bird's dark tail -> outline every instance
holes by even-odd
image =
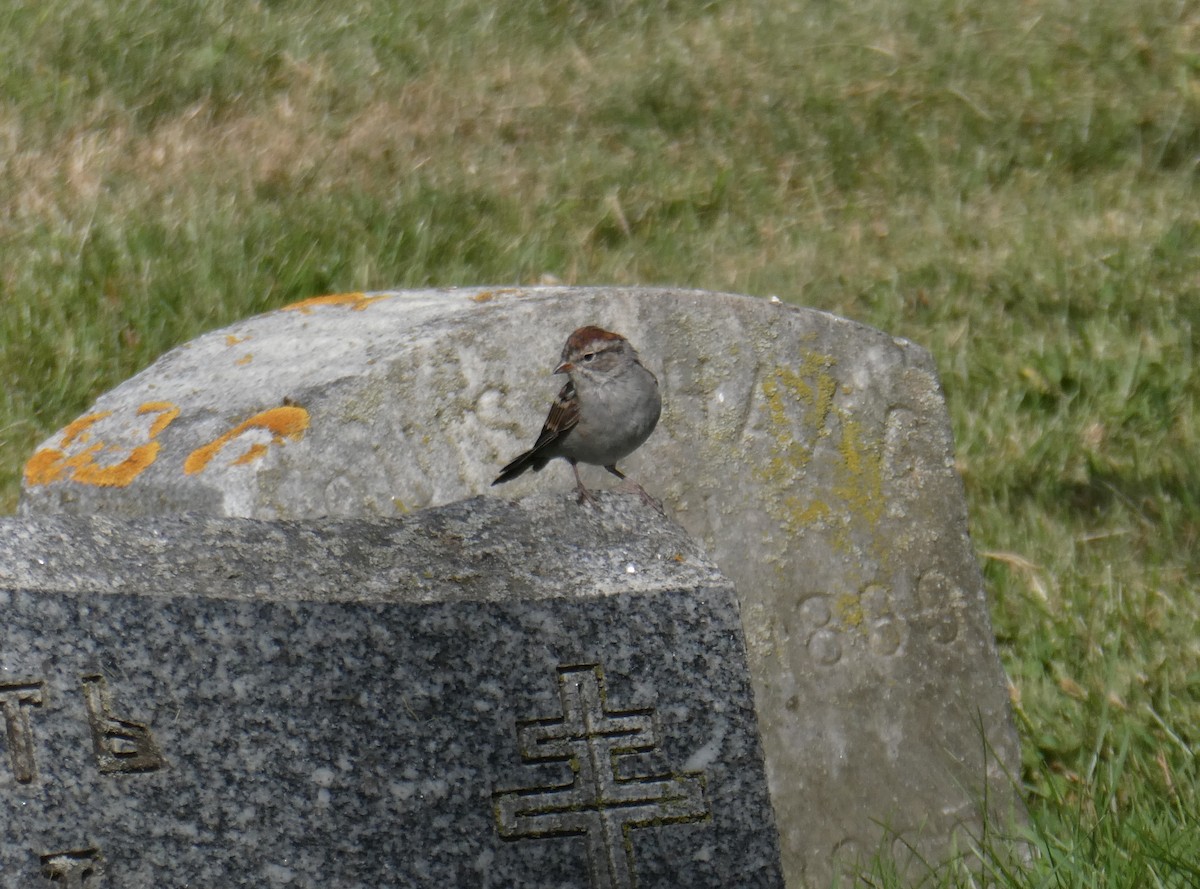
[[[536,470],[542,468],[535,463],[533,456],[533,451],[527,451],[516,458],[504,467],[498,477],[492,482],[492,486],[508,482],[518,477],[531,468]]]
[[[530,455],[527,451],[508,464],[502,469],[500,474],[492,483],[493,486],[510,481],[518,477],[531,467]]]
[[[493,486],[510,481],[518,477],[528,470],[539,471],[547,465],[551,458],[546,452],[547,448],[544,443],[526,452],[522,453],[508,464],[503,467],[498,477],[492,482]]]

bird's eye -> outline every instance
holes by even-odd
[[[596,353],[592,352],[587,352],[582,357],[584,362],[591,362],[595,357]]]

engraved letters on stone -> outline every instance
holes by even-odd
[[[543,785],[494,793],[493,803],[498,832],[506,840],[575,836],[584,836],[593,889],[627,889],[636,885],[632,846],[628,835],[632,828],[701,821],[711,816],[702,772],[622,779],[617,772],[616,757],[654,750],[660,743],[651,710],[614,711],[606,709],[606,689],[601,667],[594,664],[559,666],[558,681],[563,715],[518,723],[518,741],[522,760],[533,763],[569,763],[573,774],[569,783]]]
[[[28,711],[29,706],[42,706],[44,698],[44,682],[32,681],[0,684],[0,704],[5,724],[5,736],[11,768],[14,776],[19,783],[26,784],[31,783],[37,774],[33,748],[33,736]]]
[[[99,673],[81,676],[83,696],[92,737],[94,754],[100,771],[106,774],[147,772],[163,768],[166,762],[147,724],[115,716],[107,681]],[[46,682],[34,679],[0,684],[0,713],[4,721],[4,740],[12,773],[18,783],[31,784],[37,776],[35,749],[35,736],[28,709],[43,706],[46,700]]]
[[[66,889],[97,889],[101,886],[104,869],[104,860],[99,850],[94,848],[51,853],[41,856],[42,873],[49,881]]]
[[[96,759],[102,773],[133,773],[157,770],[165,765],[165,761],[148,727],[144,724],[115,716],[106,680],[99,674],[83,676],[82,681]]]
[[[148,726],[116,715],[106,679],[100,674],[92,673],[80,677],[83,701],[91,734],[95,760],[101,774],[142,773],[164,768],[166,762]],[[0,683],[0,708],[5,724],[4,738],[13,775],[19,784],[32,784],[38,776],[35,753],[36,736],[29,714],[30,708],[47,706],[47,683],[39,679]],[[102,885],[105,868],[104,858],[97,848],[82,848],[38,854],[42,875],[49,883],[69,889],[97,889]]]

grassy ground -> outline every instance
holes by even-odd
[[[1200,884],[1200,414],[1200,8],[1185,0],[831,2],[659,0],[406,1],[7,0],[0,16],[0,509],[14,509],[21,465],[36,443],[164,350],[205,330],[299,298],[349,289],[508,282],[665,283],[769,295],[834,311],[914,339],[935,352],[950,401],[975,536],[993,596],[995,621],[1021,722],[1026,783],[1040,857],[1028,872],[1001,878],[1010,886],[1180,886]]]

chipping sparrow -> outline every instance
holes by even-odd
[[[578,462],[599,465],[624,481],[626,477],[615,464],[641,446],[655,429],[662,408],[657,378],[640,363],[636,350],[624,337],[591,325],[574,330],[564,346],[555,374],[566,373],[569,378],[558,394],[535,444],[503,468],[493,485],[513,480],[529,469],[540,470],[552,459],[563,456],[573,468],[580,502],[596,503],[579,476]],[[647,502],[662,508],[639,484],[628,479]]]

